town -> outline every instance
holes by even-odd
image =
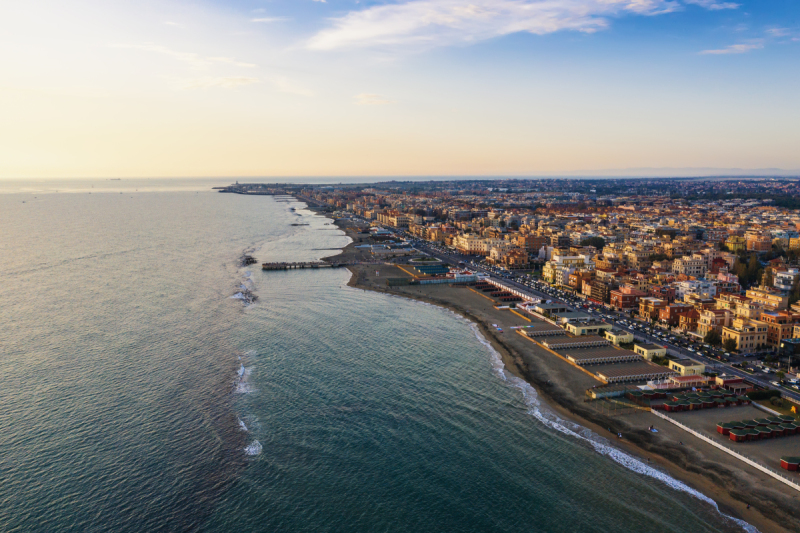
[[[726,465],[732,456],[792,490],[782,496],[797,499],[800,480],[783,476],[800,468],[796,438],[777,438],[800,434],[800,387],[800,214],[791,208],[798,182],[771,180],[535,180],[407,182],[316,186],[241,184],[220,188],[220,192],[294,197],[333,219],[354,240],[341,254],[325,259],[332,266],[348,266],[354,275],[349,284],[364,289],[387,292],[448,307],[482,325],[484,333],[503,353],[506,366],[583,420],[608,427],[610,433],[660,455],[675,446],[702,453],[712,464]],[[729,193],[720,199],[720,182]]]

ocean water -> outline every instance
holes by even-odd
[[[262,261],[316,259],[347,243],[340,231],[296,202],[212,193],[202,184],[194,190],[168,182],[150,182],[146,193],[112,182],[87,188],[84,182],[48,194],[39,189],[0,195],[0,531],[400,532],[569,531],[741,531],[752,528],[722,516],[710,500],[620,451],[583,428],[558,419],[526,384],[506,375],[497,356],[471,323],[434,306],[346,287],[346,270],[267,272],[239,265],[246,250]],[[259,296],[253,305],[232,297],[245,286]]]

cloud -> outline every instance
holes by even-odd
[[[776,28],[770,28],[766,30],[767,34],[772,37],[786,37],[791,34],[790,30],[787,28],[774,27]]]
[[[715,0],[682,0],[687,4],[694,4],[709,10],[737,9],[741,5],[733,2],[719,2]]]
[[[394,101],[386,99],[380,95],[376,94],[368,93],[362,93],[355,96],[355,105],[368,105],[372,106],[379,105],[386,105],[395,103]]]
[[[270,23],[291,20],[287,17],[261,17],[259,18],[255,18],[251,19],[251,22],[262,23]]]
[[[212,63],[225,63],[240,67],[248,68],[257,67],[255,64],[237,61],[233,58],[221,57],[204,57],[195,53],[176,51],[164,46],[151,43],[143,44],[115,44],[110,46],[115,48],[119,48],[139,50],[160,54],[185,63],[195,70],[200,70],[207,69]]]
[[[186,81],[181,86],[182,89],[197,89],[218,87],[227,89],[232,88],[259,83],[262,81],[258,78],[250,77],[235,77],[211,77],[199,78]]]
[[[213,62],[224,63],[229,64],[240,67],[247,68],[253,68],[257,66],[256,64],[243,62],[238,61],[232,58],[222,57],[210,57],[206,60]]]
[[[631,14],[652,16],[680,10],[683,6],[676,0],[411,0],[404,3],[374,6],[360,11],[353,11],[341,17],[332,19],[332,26],[317,33],[307,43],[308,49],[327,50],[352,47],[387,46],[404,46],[429,47],[471,43],[520,32],[525,32],[542,35],[567,30],[572,31],[593,32],[605,29],[609,24],[608,18]]]
[[[746,53],[750,51],[764,48],[764,42],[753,42],[751,43],[743,43],[731,45],[721,49],[704,50],[699,54],[706,55],[716,55],[739,54]]]

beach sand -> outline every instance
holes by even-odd
[[[586,389],[601,383],[510,328],[529,324],[525,319],[507,309],[494,309],[495,302],[485,295],[469,288],[440,285],[387,286],[386,278],[411,277],[404,270],[392,264],[350,265],[352,275],[348,286],[414,299],[447,308],[475,323],[483,335],[499,353],[508,371],[530,383],[558,416],[577,423],[613,441],[616,446],[658,467],[670,475],[715,500],[724,513],[746,521],[765,533],[781,531],[800,531],[800,493],[673,425],[645,411],[612,416],[597,411],[584,401]],[[342,253],[326,259],[343,262],[376,260],[369,253],[355,248],[356,244],[367,242],[369,237],[352,231],[352,223],[336,221],[354,241]],[[647,430],[650,425],[658,426],[658,434]],[[617,439],[616,433],[622,433],[623,439]],[[493,328],[496,323],[503,331]]]

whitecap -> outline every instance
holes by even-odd
[[[248,394],[254,391],[253,387],[245,380],[238,380],[234,388],[234,393],[241,394]]]
[[[245,352],[244,355],[250,357],[258,355],[258,352],[255,350],[249,350]]]
[[[565,420],[544,407],[536,391],[529,383],[515,376],[507,374],[505,367],[499,354],[480,332],[476,324],[470,323],[471,328],[479,342],[487,348],[491,356],[491,362],[494,373],[512,386],[521,391],[528,413],[545,425],[555,430],[590,444],[597,453],[608,457],[622,466],[636,473],[656,479],[675,490],[683,492],[711,505],[723,519],[733,522],[749,533],[758,533],[758,529],[749,523],[721,512],[718,505],[713,499],[615,447],[611,446],[607,441],[587,428],[573,422]]]
[[[247,432],[248,430],[247,426],[245,424],[241,419],[237,418],[238,422],[238,424],[241,430]]]
[[[256,456],[262,454],[262,445],[258,440],[254,440],[253,442],[244,448],[245,454],[249,456]]]

